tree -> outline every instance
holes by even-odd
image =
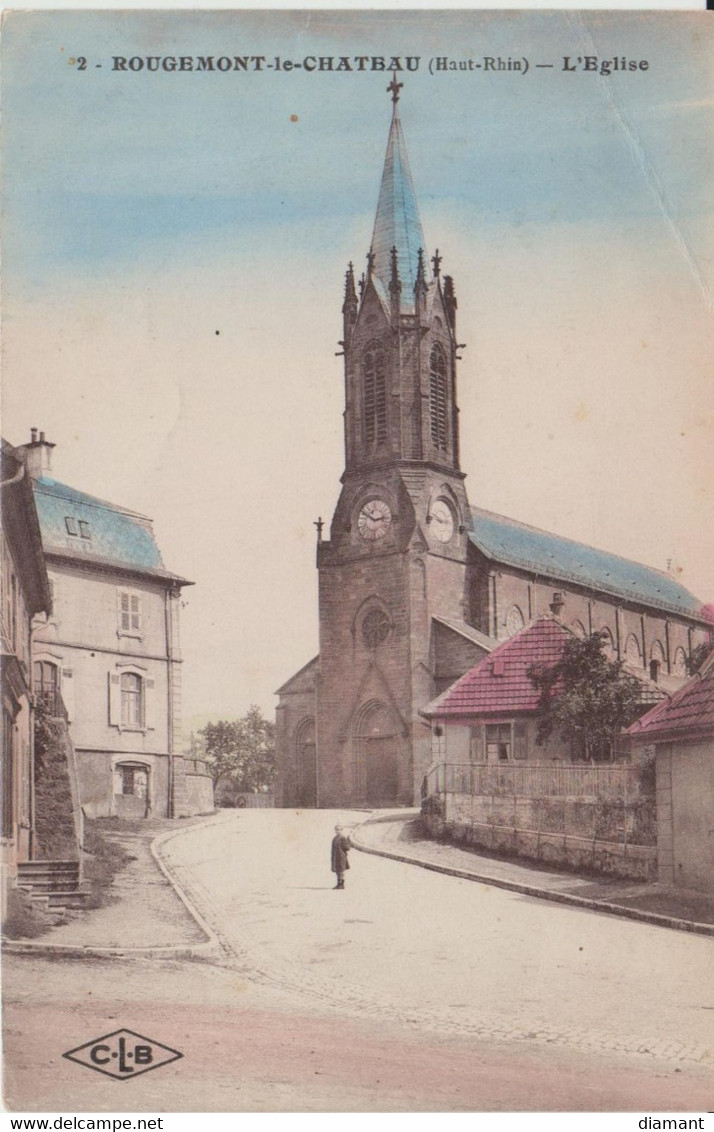
[[[711,642],[702,642],[692,649],[688,664],[688,670],[690,674],[694,674],[700,671],[704,663],[712,653],[713,649]]]
[[[205,740],[205,755],[215,787],[221,782],[228,788],[228,795],[244,792],[254,792],[271,786],[275,778],[276,769],[275,756],[275,724],[264,718],[259,707],[253,704],[241,719],[207,724],[199,733]]]
[[[623,662],[612,662],[604,654],[604,634],[596,633],[585,639],[574,638],[566,640],[560,659],[551,666],[530,666],[526,673],[539,692],[537,723],[537,741],[540,745],[556,730],[571,744],[578,755],[588,761],[605,761],[611,757],[612,744],[620,730],[634,721],[641,709],[639,682],[623,670]]]

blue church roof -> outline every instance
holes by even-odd
[[[370,252],[374,255],[373,277],[382,296],[387,296],[391,271],[391,249],[396,246],[398,259],[398,270],[401,283],[401,309],[407,311],[414,310],[414,287],[417,275],[419,248],[423,250],[426,261],[426,247],[414,188],[409,167],[403,131],[395,104],[389,135]]]
[[[33,483],[44,551],[86,562],[115,566],[140,572],[153,574],[165,579],[183,580],[165,570],[149,518],[94,497],[46,477],[42,477]]]
[[[597,590],[622,599],[703,620],[702,603],[683,586],[668,574],[607,552],[529,526],[472,506],[470,540],[488,558],[535,574]]]

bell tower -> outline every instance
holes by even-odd
[[[439,251],[428,257],[399,114],[400,85],[395,77],[388,88],[392,101],[392,114],[371,242],[364,273],[357,280],[351,263],[346,272],[342,310],[345,395],[345,465],[340,496],[331,524],[329,542],[318,535],[320,654],[317,700],[318,804],[412,804],[430,757],[429,729],[418,710],[434,695],[432,617],[465,620],[468,505],[459,459],[458,411],[456,399],[456,301],[452,278],[442,275]]]

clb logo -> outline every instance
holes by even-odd
[[[119,1080],[128,1080],[148,1071],[158,1068],[182,1057],[181,1053],[160,1043],[127,1029],[122,1029],[93,1040],[63,1054],[63,1056],[82,1065]]]

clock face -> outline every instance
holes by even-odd
[[[370,500],[362,506],[359,512],[357,522],[358,530],[361,537],[368,541],[375,541],[385,536],[391,524],[392,517],[390,507],[385,501],[376,498]]]
[[[453,535],[455,526],[453,513],[449,505],[442,499],[437,499],[430,507],[431,528],[437,540],[443,543],[449,542]]]

